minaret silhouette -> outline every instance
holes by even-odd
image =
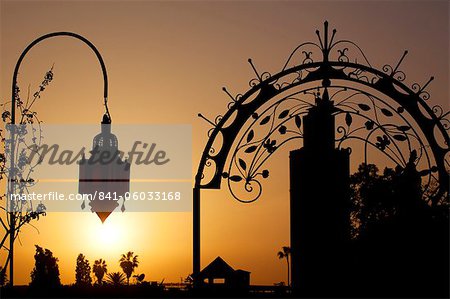
[[[302,148],[290,152],[290,194],[292,285],[294,294],[317,297],[338,296],[340,291],[346,289],[346,263],[349,257],[348,246],[350,239],[350,228],[349,163],[350,153],[348,149],[335,149],[335,114],[338,110],[330,100],[327,88],[325,87],[322,97],[317,96],[315,104],[303,118],[304,143]]]

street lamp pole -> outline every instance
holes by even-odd
[[[44,40],[55,37],[64,36],[71,37],[80,40],[89,46],[95,53],[101,66],[104,80],[104,103],[107,115],[110,116],[107,104],[108,98],[108,80],[106,68],[102,56],[95,46],[88,40],[84,37],[78,34],[70,32],[54,32],[41,36],[29,44],[21,54],[16,64],[14,71],[12,82],[11,116],[11,126],[16,124],[15,112],[16,108],[16,100],[18,96],[17,81],[20,66],[27,53],[37,44]],[[9,263],[9,278],[10,286],[13,286],[14,282],[14,269],[13,265],[14,255],[14,243],[16,231],[16,217],[15,213],[14,202],[10,200],[9,218],[10,222],[9,233],[9,238],[10,242],[8,259]],[[10,175],[8,181],[8,194],[12,194],[14,191],[15,178]],[[10,171],[14,171],[14,159],[15,145],[13,141],[11,144],[11,159],[10,164],[11,166]],[[11,132],[11,140],[14,140],[14,129]]]

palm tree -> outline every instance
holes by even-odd
[[[288,287],[290,287],[290,262],[291,248],[287,246],[283,246],[281,252],[280,250],[277,254],[279,259],[281,259],[285,258],[287,263],[287,267],[288,277],[287,276]]]
[[[107,266],[105,260],[99,259],[100,260],[95,260],[92,270],[95,275],[97,279],[97,283],[101,285],[102,284],[102,280],[104,276],[105,273],[107,273]]]
[[[139,262],[138,260],[138,256],[133,254],[133,252],[130,251],[125,254],[122,254],[122,256],[120,260],[119,259],[120,265],[127,278],[127,283],[129,286],[129,280],[136,267],[138,267]]]
[[[115,272],[107,274],[107,283],[112,284],[110,285],[117,286],[124,285],[125,283],[125,277],[123,273],[118,272]]]

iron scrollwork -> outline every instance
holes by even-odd
[[[358,141],[361,146],[362,161],[369,164],[371,155],[381,154],[389,166],[404,167],[412,158],[423,179],[424,198],[431,204],[438,204],[442,198],[448,198],[449,176],[449,113],[439,106],[429,107],[430,94],[426,89],[434,78],[432,77],[422,86],[415,82],[410,88],[405,83],[406,75],[400,68],[408,52],[404,52],[395,67],[387,64],[379,70],[373,67],[360,47],[350,40],[335,40],[336,29],[329,35],[326,21],[323,36],[317,30],[318,42],[306,42],[294,49],[281,71],[273,75],[268,72],[259,73],[252,60],[248,60],[257,77],[249,81],[250,89],[246,93],[233,96],[224,88],[231,101],[228,106],[228,111],[213,122],[206,119],[213,126],[208,134],[209,138],[201,160],[196,178],[196,187],[206,189],[218,189],[225,179],[233,197],[242,202],[252,202],[260,198],[262,191],[262,180],[270,175],[264,163],[283,146],[293,140],[303,140],[302,118],[326,89],[337,110],[335,115],[338,125],[336,129],[336,147],[342,147],[350,144],[354,153]]]

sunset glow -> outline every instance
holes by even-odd
[[[1,70],[0,101],[5,102],[10,99],[11,75],[18,56],[27,44],[42,34],[57,31],[74,31],[86,36],[100,49],[108,69],[110,91],[109,102],[113,124],[187,124],[192,126],[192,179],[197,171],[198,163],[212,125],[197,116],[200,111],[211,120],[225,112],[230,99],[221,89],[226,85],[234,96],[250,89],[248,81],[255,76],[247,61],[250,56],[259,70],[278,73],[292,50],[302,42],[316,39],[315,31],[326,19],[336,27],[341,38],[346,39],[350,36],[362,47],[377,67],[396,62],[406,48],[412,50],[407,59],[408,82],[425,82],[432,75],[436,77],[430,88],[433,103],[448,107],[449,67],[441,58],[449,58],[448,2],[442,1],[431,7],[424,1],[400,7],[401,1],[357,2],[325,1],[162,1],[18,1],[2,0],[0,5],[1,27]],[[35,245],[51,249],[59,261],[62,283],[74,284],[76,257],[82,252],[91,263],[100,258],[106,260],[109,272],[120,270],[119,261],[121,254],[131,251],[139,256],[140,263],[136,273],[145,273],[147,281],[178,282],[192,273],[192,212],[121,212],[119,207],[102,223],[94,212],[51,213],[23,229],[15,250],[15,285],[28,285],[34,264]],[[242,204],[235,200],[226,188],[202,191],[201,222],[201,261],[202,269],[219,255],[235,268],[251,271],[251,283],[271,285],[286,280],[286,263],[276,256],[281,247],[289,245],[289,151],[299,146],[295,142],[276,153],[277,159],[269,161],[270,176],[265,182],[263,196],[253,204]],[[40,119],[48,124],[100,124],[103,115],[102,80],[101,72],[95,57],[83,44],[68,38],[48,40],[29,53],[21,68],[19,83],[24,97],[29,83],[33,92],[46,72],[54,64],[55,77],[35,106]],[[362,153],[354,153],[350,162],[352,173],[362,160]],[[399,24],[399,10],[406,16]],[[7,258],[3,249],[0,254],[2,262]],[[94,136],[87,135],[89,142]]]

